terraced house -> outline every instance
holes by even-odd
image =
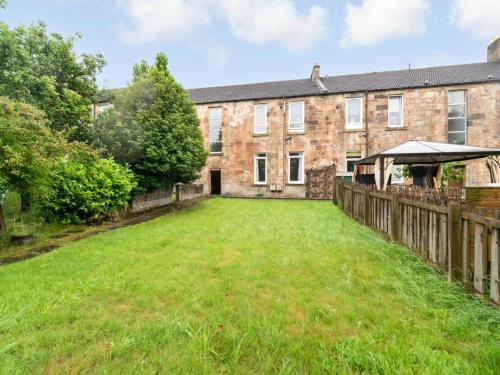
[[[500,37],[488,47],[487,62],[482,63],[337,76],[320,76],[320,65],[314,65],[310,78],[306,79],[192,89],[190,95],[196,106],[210,156],[200,179],[212,193],[238,196],[305,197],[305,170],[336,165],[338,175],[351,175],[356,160],[407,140],[414,139],[500,148]],[[484,160],[469,163],[466,167],[466,184],[485,184],[490,182],[489,173]]]

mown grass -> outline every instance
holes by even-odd
[[[405,249],[387,242],[372,231],[352,221],[329,202],[227,199],[219,198],[202,202],[184,211],[169,214],[153,221],[88,238],[34,259],[0,268],[0,373],[208,373],[365,373],[494,374],[500,367],[500,312],[445,281],[443,277]]]

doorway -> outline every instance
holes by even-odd
[[[221,193],[221,171],[219,170],[211,170],[210,173],[210,178],[211,182],[210,189],[210,194],[213,195],[220,195]]]

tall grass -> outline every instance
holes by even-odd
[[[352,221],[328,202],[225,199],[213,199],[201,203],[185,211],[169,214],[153,221],[88,238],[32,260],[0,268],[0,373],[274,373],[380,373],[495,374],[500,366],[500,312],[450,283],[406,249],[387,242],[369,229]]]

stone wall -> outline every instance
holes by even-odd
[[[467,89],[468,105],[468,125],[467,144],[477,146],[500,147],[500,83],[490,83],[477,85],[461,85],[403,90],[391,90],[365,93],[337,94],[289,99],[276,99],[225,103],[196,106],[207,149],[209,148],[208,135],[208,108],[220,106],[223,111],[222,154],[210,155],[199,182],[203,183],[210,192],[210,169],[221,169],[223,195],[280,197],[305,197],[305,185],[288,185],[287,168],[287,152],[304,151],[304,169],[319,168],[335,164],[338,174],[346,171],[345,155],[347,151],[360,151],[363,157],[383,150],[408,140],[415,139],[442,142],[447,142],[447,97],[450,90]],[[345,125],[345,107],[346,97],[363,95],[365,108],[364,125],[361,130],[346,130]],[[287,107],[290,101],[305,101],[305,132],[300,134],[288,133]],[[388,128],[388,95],[402,94],[404,98],[404,126],[400,128]],[[483,184],[489,182],[489,173],[484,160],[468,162],[466,170],[466,184]],[[253,158],[255,153],[267,153],[267,186],[254,186]],[[254,115],[254,104],[267,104],[268,133],[264,135],[253,135]],[[270,185],[282,185],[282,192],[270,191]]]

